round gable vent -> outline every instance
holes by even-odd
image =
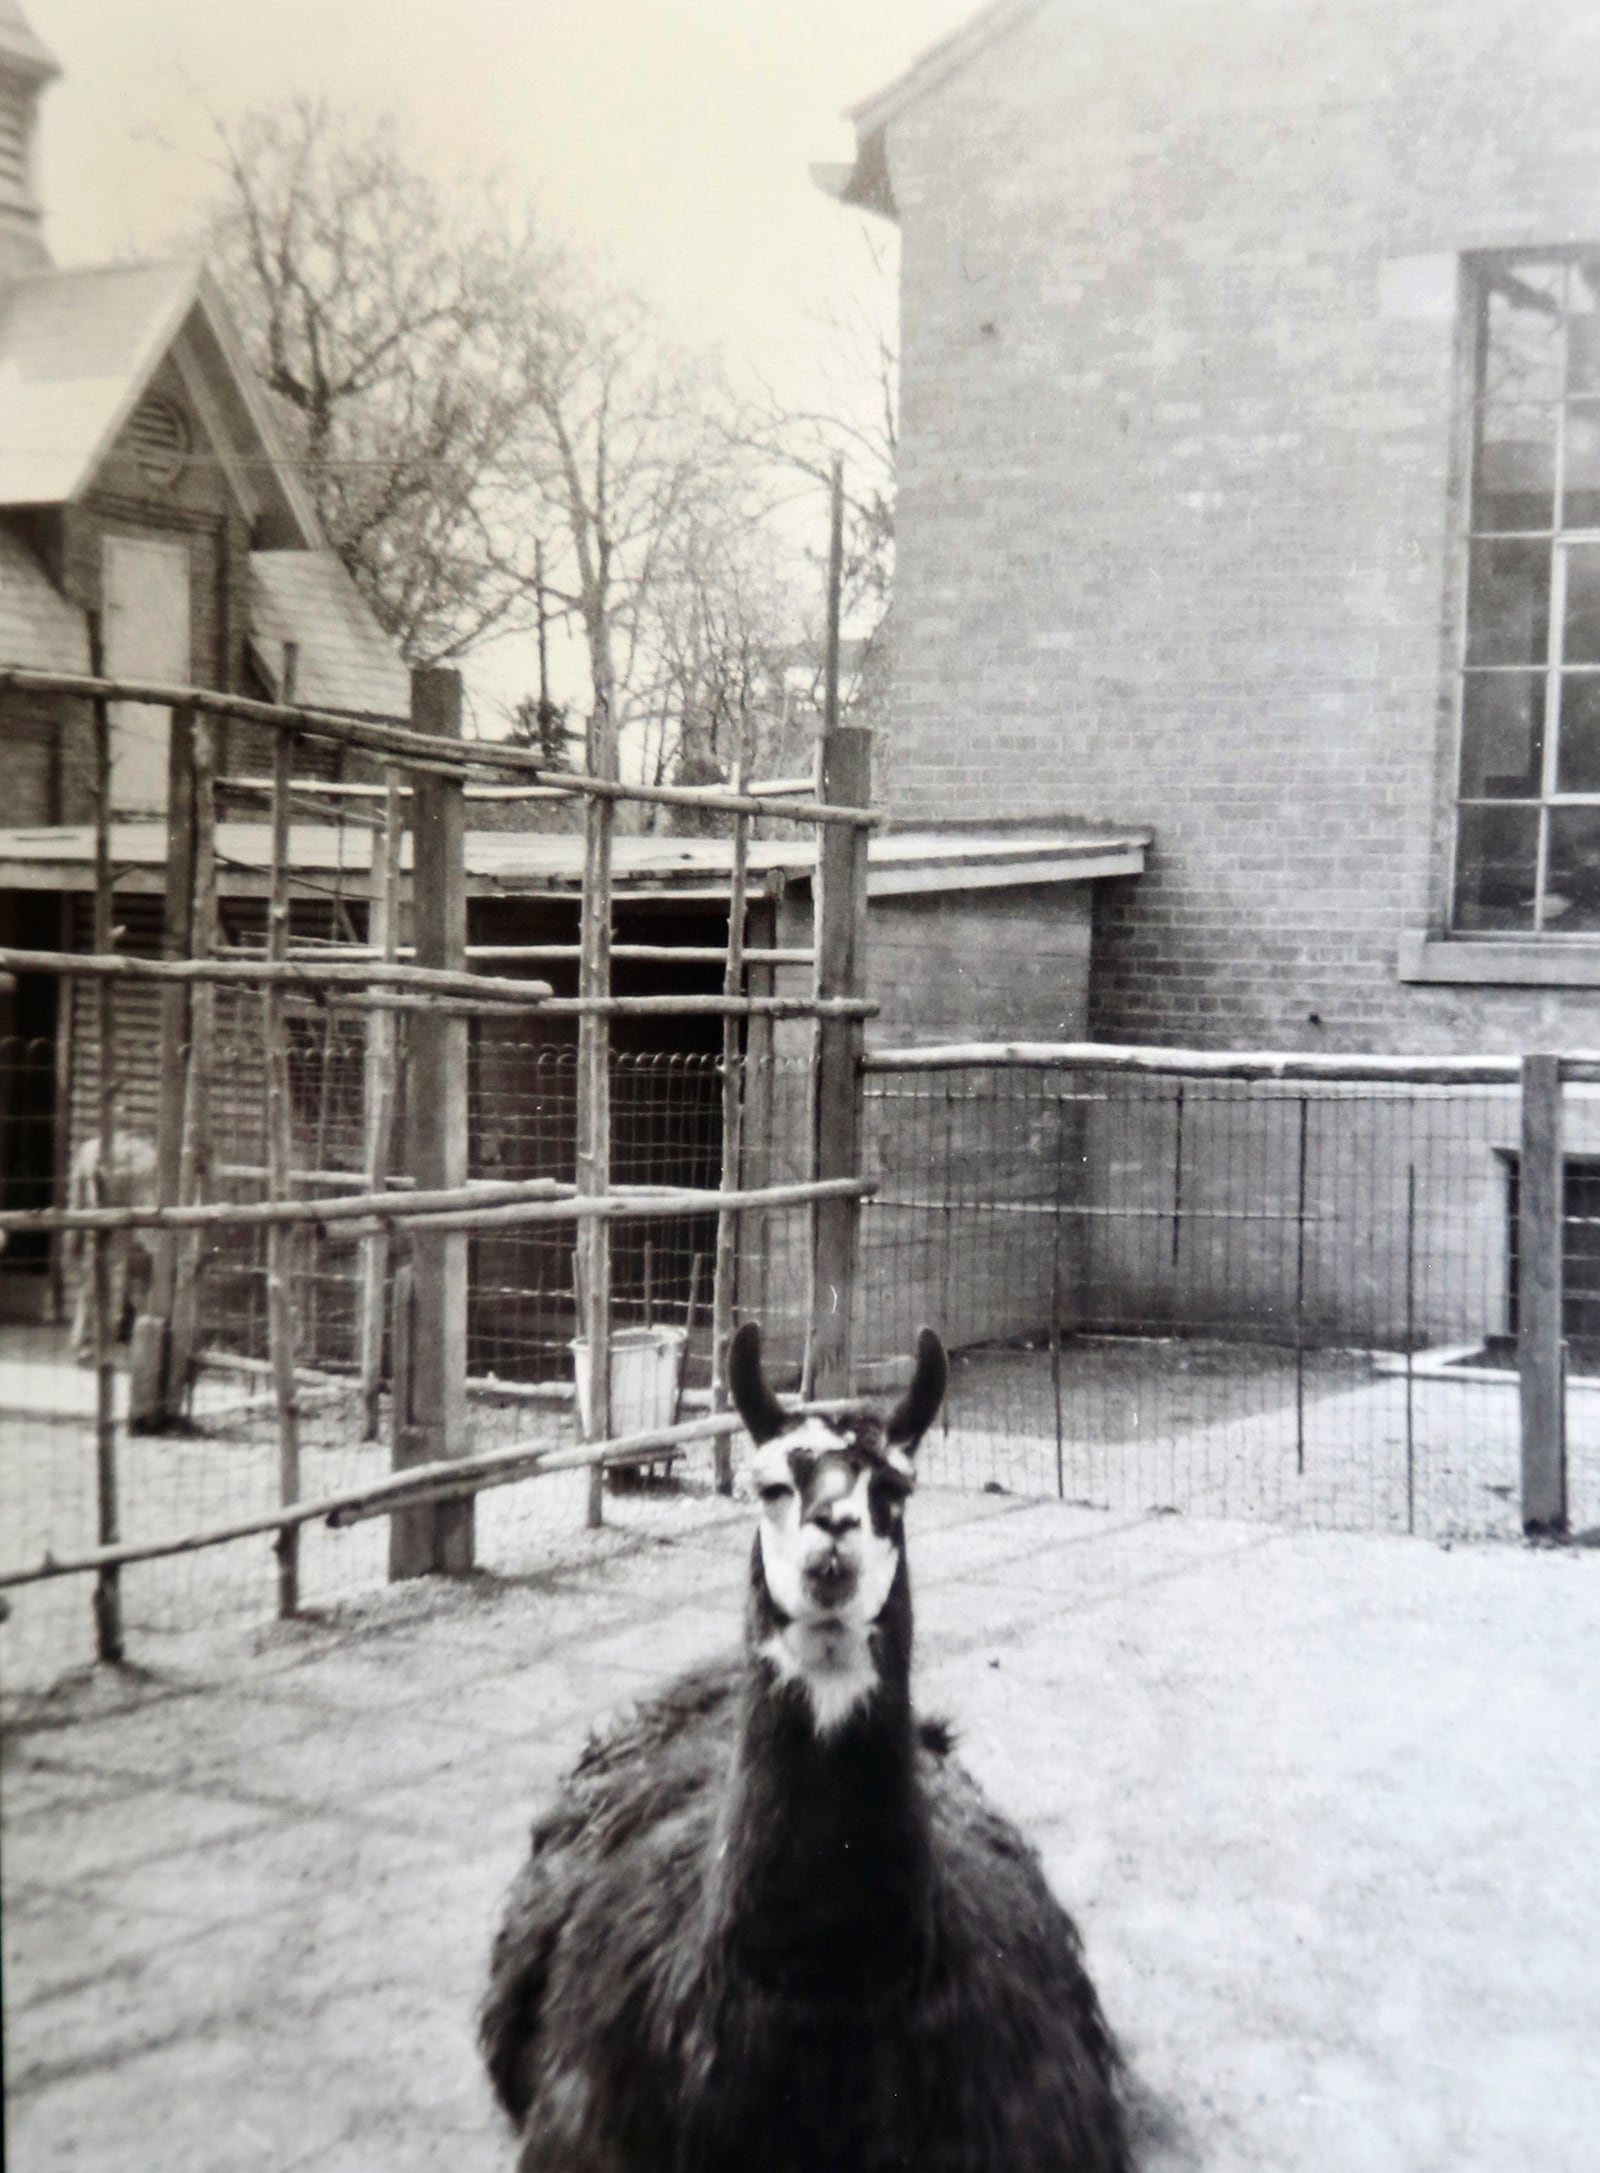
[[[173,485],[180,476],[192,442],[186,415],[171,400],[153,395],[140,403],[130,422],[128,435],[133,457],[142,476],[152,485]]]

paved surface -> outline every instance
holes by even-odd
[[[1600,2124],[1600,1741],[1590,1692],[1600,1629],[1600,1558],[1149,1519],[928,1490],[912,1511],[922,1703],[956,1718],[970,1763],[1039,1842],[1143,2081],[1170,2113],[1160,2167],[1589,2171]],[[6,2030],[12,2173],[423,2173],[490,2173],[512,2159],[476,2066],[471,2025],[493,1919],[540,1791],[574,1755],[593,1717],[725,1643],[738,1620],[748,1515],[703,1503],[666,1539],[571,1541],[562,1562],[521,1582],[411,1586],[318,1622],[234,1639],[147,1678],[102,1676],[14,1712],[3,1771]]]

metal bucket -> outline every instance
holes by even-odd
[[[672,1424],[686,1332],[682,1327],[654,1326],[614,1329],[611,1340],[611,1404],[612,1438],[621,1438]],[[569,1345],[573,1354],[580,1424],[585,1438],[591,1435],[591,1420],[587,1338],[578,1338]]]

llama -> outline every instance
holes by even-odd
[[[922,1331],[911,1388],[885,1422],[863,1408],[845,1417],[791,1417],[763,1381],[758,1330],[747,1323],[729,1354],[734,1401],[752,1439],[761,1513],[752,1553],[743,1652],[692,1671],[589,1746],[535,1832],[495,1943],[480,2036],[494,2089],[521,2136],[520,2173],[1130,2173],[1119,2058],[1070,1920],[1051,1895],[1036,1855],[953,1758],[948,1730],[912,1714],[912,1613],[902,1520],[919,1442],[943,1401],[948,1366],[938,1337]]]
[[[157,1202],[157,1160],[154,1145],[143,1135],[118,1129],[112,1133],[109,1166],[102,1168],[99,1136],[86,1137],[73,1152],[68,1171],[68,1205],[71,1210],[153,1207]],[[110,1233],[108,1244],[112,1332],[121,1341],[133,1299],[135,1247],[140,1253],[146,1279],[150,1265],[149,1232],[121,1229]],[[65,1255],[69,1271],[76,1275],[77,1287],[70,1346],[77,1361],[86,1363],[94,1353],[94,1296],[90,1248],[86,1232],[69,1232]]]

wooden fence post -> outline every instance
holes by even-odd
[[[96,1458],[98,1543],[113,1547],[120,1539],[115,1403],[112,1249],[118,1241],[107,1233],[95,1232],[87,1247],[88,1271],[92,1277],[93,1329],[96,1382]],[[104,698],[92,703],[95,781],[95,867],[94,950],[109,954],[114,944],[114,875],[111,857],[112,778],[110,713]],[[114,991],[110,981],[102,981],[97,992],[97,1142],[102,1186],[111,1169],[117,1084]],[[103,1663],[120,1664],[125,1654],[119,1571],[112,1565],[98,1571],[93,1601],[98,1659]],[[99,614],[90,623],[91,669],[97,677],[103,670]]]
[[[412,1239],[414,1329],[410,1394],[414,1425],[395,1429],[395,1466],[462,1456],[466,1450],[467,1234],[436,1232],[419,1226]],[[412,1018],[408,1110],[411,1169],[419,1189],[465,1187],[468,1167],[468,1052],[466,1020],[439,1011],[421,1010]],[[419,771],[413,775],[415,961],[420,965],[465,971],[466,912],[463,787],[460,778]],[[394,1581],[433,1571],[464,1573],[474,1565],[474,1502],[470,1497],[400,1510],[390,1520],[390,1576]],[[417,730],[454,738],[461,737],[461,679],[452,670],[424,669],[412,672],[411,722]]]
[[[860,1200],[851,1198],[817,1201],[812,1219],[812,1284],[807,1375],[810,1395],[824,1399],[852,1393],[854,1301],[859,1242]],[[867,830],[860,825],[827,824],[820,829],[815,914],[816,986],[818,997],[859,997],[864,993],[867,895]],[[863,1039],[860,1019],[823,1017],[817,1021],[813,1164],[817,1179],[858,1175],[863,1134],[860,1059]],[[822,756],[822,796],[836,805],[869,805],[872,734],[860,727],[838,727],[824,737]]]
[[[592,1217],[579,1224],[575,1259],[579,1332],[587,1347],[588,1440],[607,1441],[612,1433],[610,1344],[612,1310],[610,1228],[604,1218]],[[610,1187],[610,1035],[608,1018],[598,1011],[581,1014],[578,1039],[576,1177],[580,1195],[602,1197]],[[612,851],[615,802],[593,796],[586,801],[579,993],[585,997],[607,997],[611,991]],[[590,720],[588,758],[593,775],[613,779],[618,771],[615,723],[602,702]],[[590,1467],[586,1523],[594,1529],[603,1521],[604,1471],[598,1463]]]
[[[214,984],[199,981],[191,991],[180,1165],[179,1197],[182,1204],[196,1204],[209,1197],[212,1187],[212,1088],[217,989]],[[215,721],[208,715],[195,715],[193,730],[193,899],[189,956],[206,961],[215,956],[218,919],[215,782]],[[166,1389],[168,1410],[180,1412],[187,1398],[199,1330],[199,1285],[203,1263],[201,1233],[185,1230],[178,1236]]]
[[[389,1175],[397,1095],[398,1038],[393,1014],[379,1008],[368,1017],[364,1088],[365,1146],[364,1173],[368,1192],[383,1191]],[[362,1243],[360,1363],[364,1439],[378,1439],[385,1322],[385,1289],[390,1253],[387,1230],[382,1228]],[[392,769],[388,775],[381,853],[375,848],[369,937],[385,962],[395,963],[399,947],[400,874],[403,826],[400,784]]]
[[[170,1328],[176,1287],[177,1237],[169,1230],[149,1233],[152,1273],[145,1315],[136,1322],[130,1359],[129,1424],[133,1431],[163,1431],[182,1417],[182,1383],[174,1387],[171,1376]],[[179,961],[189,955],[193,911],[194,837],[193,713],[179,709],[172,712],[168,777],[167,857],[163,914],[162,958]],[[184,1110],[184,1083],[189,1023],[189,990],[177,983],[160,989],[160,1069],[156,1141],[157,1202],[165,1207],[179,1204]]]
[[[294,1226],[273,1224],[267,1234],[267,1279],[269,1346],[278,1419],[280,1502],[291,1507],[300,1497],[300,1448],[293,1293],[296,1247]],[[265,1140],[268,1200],[279,1205],[289,1197],[293,1150],[289,1041],[282,985],[268,985],[261,996],[266,1112]],[[266,951],[269,962],[281,964],[288,956],[290,909],[290,798],[295,742],[289,733],[279,733],[275,746],[271,808],[271,864]],[[277,1541],[280,1618],[292,1618],[299,1609],[299,1530],[285,1525]],[[284,672],[286,696],[292,699],[293,653],[287,643]]]
[[[1518,1355],[1520,1383],[1522,1509],[1524,1529],[1531,1534],[1564,1532],[1567,1524],[1563,1340],[1562,1334],[1564,1173],[1562,1147],[1562,1088],[1559,1056],[1539,1053],[1523,1057],[1518,1239]]]
[[[712,1410],[719,1413],[728,1408],[727,1362],[732,1339],[741,1218],[725,1210],[718,1218],[713,1289],[712,1372]],[[731,1014],[724,1019],[722,1059],[722,1192],[736,1191],[741,1183],[743,1090],[740,1020]],[[733,999],[743,995],[750,819],[742,814],[734,817],[727,948],[723,992]],[[724,1435],[714,1445],[714,1484],[720,1494],[731,1494],[733,1481],[733,1442]],[[732,788],[736,794],[744,790],[744,756],[742,743],[733,767]]]

